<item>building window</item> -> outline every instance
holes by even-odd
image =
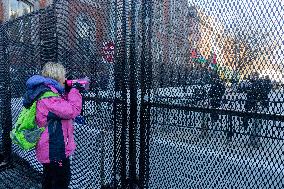
[[[9,17],[10,19],[14,19],[25,14],[27,14],[33,11],[33,3],[31,1],[25,0],[9,0]]]

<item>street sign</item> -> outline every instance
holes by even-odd
[[[114,59],[115,45],[114,43],[110,41],[111,42],[105,42],[103,48],[103,55],[102,55],[105,60],[110,63],[113,63]]]

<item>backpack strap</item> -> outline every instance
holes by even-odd
[[[51,91],[47,91],[43,93],[38,99],[33,102],[32,106],[28,107],[30,108],[26,108],[24,107],[21,111],[16,123],[16,129],[18,130],[21,125],[21,124],[26,116],[30,117],[28,118],[30,119],[25,119],[29,121],[29,123],[25,125],[32,125],[33,121],[34,122],[36,111],[36,104],[37,100],[40,100],[45,98],[54,97],[58,97],[59,95]]]
[[[57,97],[60,95],[51,91],[47,91],[43,93],[38,99],[39,100],[46,98],[53,97]]]

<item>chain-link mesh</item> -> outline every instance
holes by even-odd
[[[7,68],[7,63],[6,65],[7,57],[6,49],[7,45],[7,37],[4,32],[5,28],[4,27],[0,25],[0,29],[1,33],[0,38],[0,66],[1,64],[0,73],[1,77],[0,82],[1,90],[0,99],[0,105],[1,109],[0,113],[1,117],[0,126],[0,158],[1,166],[4,167],[9,164],[10,160],[11,148],[11,141],[5,139],[10,136],[9,135],[9,129],[10,131],[12,125],[11,122],[11,111],[9,107],[12,105],[10,103],[11,99],[11,95],[9,85],[10,85],[9,76],[9,71]]]
[[[1,77],[5,83],[1,87],[6,96],[1,97],[1,103],[3,103],[3,122],[1,125],[3,133],[3,151],[4,157],[9,157],[12,167],[6,171],[5,170],[1,176],[1,188],[40,188],[41,178],[39,172],[42,172],[42,167],[36,160],[34,151],[27,152],[22,150],[17,146],[13,145],[11,149],[11,142],[9,134],[22,108],[22,97],[25,91],[25,83],[28,78],[35,74],[39,74],[43,64],[48,61],[56,61],[57,57],[57,44],[55,34],[55,10],[53,7],[49,7],[44,10],[39,11],[19,18],[1,25],[1,40],[3,40],[4,47],[1,50],[4,56],[1,68],[5,70]],[[10,157],[10,152],[14,155]],[[28,182],[23,182],[25,180]]]
[[[72,175],[71,188],[100,188],[107,185],[116,188],[177,188],[181,189],[198,188],[283,188],[283,106],[283,34],[284,4],[278,0],[263,1],[257,0],[212,1],[206,0],[142,0],[106,0],[58,0],[50,7],[1,25],[0,30],[0,57],[1,71],[0,86],[4,89],[8,88],[7,78],[11,77],[11,91],[0,92],[2,109],[12,106],[12,117],[7,110],[1,110],[1,137],[2,151],[9,155],[9,143],[7,132],[12,124],[8,122],[11,116],[14,123],[22,105],[21,98],[25,90],[25,82],[28,77],[39,72],[43,64],[49,60],[63,63],[73,78],[89,77],[91,81],[90,92],[84,95],[83,112],[85,123],[76,123],[75,130],[77,148],[72,160]],[[33,152],[24,152],[13,145],[13,153],[21,158],[13,157],[15,168],[0,174],[0,181],[4,179],[14,182],[4,182],[3,188],[11,188],[13,183],[20,183],[25,177],[12,181],[21,176],[17,170],[29,172],[34,175],[28,184],[20,188],[39,187],[41,166],[36,160]]]
[[[115,125],[122,127],[121,113],[124,109],[120,102],[116,103],[114,89],[114,67],[115,19],[115,4],[111,1],[57,1],[50,7],[6,23],[1,28],[1,35],[7,35],[0,38],[1,42],[1,66],[6,72],[10,71],[12,97],[11,101],[12,119],[14,125],[22,106],[22,97],[25,91],[25,83],[28,77],[40,73],[42,66],[49,61],[59,61],[67,67],[68,77],[79,78],[88,77],[90,81],[90,90],[83,98],[84,103],[82,113],[85,119],[83,123],[75,123],[75,138],[77,145],[76,153],[71,157],[71,169],[72,175],[70,188],[100,188],[104,186],[114,187],[122,184],[119,174],[124,171],[119,172],[116,179],[115,164],[122,161],[122,157],[119,152],[116,157],[114,151],[121,151],[115,147],[121,145],[114,140],[115,134],[120,139],[121,131],[115,132]],[[13,162],[14,168],[4,172],[0,179],[4,181],[3,188],[18,186],[22,188],[40,188],[42,167],[36,160],[34,151],[26,152],[13,145],[13,154],[16,155]],[[6,91],[1,98],[1,104],[8,98]],[[28,179],[32,180],[22,187],[21,182]],[[34,176],[28,177],[33,171],[39,171]],[[9,136],[5,135],[4,141],[10,141]],[[2,58],[3,54],[7,54],[7,59]],[[11,129],[1,124],[7,131]],[[3,83],[7,82],[7,77],[4,77]],[[2,107],[10,109],[8,104]],[[120,110],[115,110],[115,106],[119,106]],[[5,66],[10,67],[7,71]],[[7,43],[3,43],[4,38]]]
[[[149,188],[277,188],[283,188],[283,133],[283,63],[284,57],[283,34],[283,2],[276,0],[269,1],[247,0],[217,1],[200,0],[178,1],[153,1],[152,45],[153,67],[153,90],[151,101],[151,122],[149,152]]]
[[[4,69],[5,63],[5,47],[3,32],[4,29],[1,25],[0,29],[1,33],[0,42],[0,55],[1,71],[1,76],[3,76],[4,76],[5,72],[5,67]],[[0,141],[1,149],[3,149],[3,123],[4,111],[3,113],[4,106],[3,102],[4,104],[5,95],[6,95],[4,91],[1,94],[1,110],[2,108],[1,115],[1,122],[0,137]],[[5,79],[3,77],[0,77],[4,79],[1,80],[1,86],[2,88],[5,83]]]
[[[68,75],[77,78],[88,77],[91,81],[90,92],[85,95],[83,113],[87,125],[79,125],[75,128],[77,143],[77,149],[72,160],[73,164],[72,171],[72,185],[75,188],[98,188],[107,184],[114,185],[115,169],[116,160],[121,156],[115,157],[114,151],[116,147],[114,138],[116,134],[114,126],[116,117],[114,115],[115,110],[114,81],[114,65],[111,60],[106,58],[112,50],[110,45],[115,43],[114,33],[115,27],[115,5],[113,1],[91,1],[87,0],[83,1],[74,0],[70,1],[62,1],[56,2],[58,51],[58,61],[63,63],[69,71]],[[119,117],[116,121],[120,122]]]

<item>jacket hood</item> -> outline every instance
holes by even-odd
[[[47,86],[50,85],[54,87],[58,92],[62,94],[64,91],[64,87],[57,81],[53,79],[45,77],[39,75],[35,75],[33,76],[27,80],[26,85],[28,89],[32,89],[35,88],[35,87],[43,84]]]
[[[50,87],[51,86],[55,88],[60,94],[63,94],[64,92],[64,88],[60,83],[53,79],[45,77],[39,75],[35,75],[33,76],[27,80],[26,84],[27,90],[24,96],[23,103],[24,107],[29,108],[37,98],[45,92],[51,90]]]

